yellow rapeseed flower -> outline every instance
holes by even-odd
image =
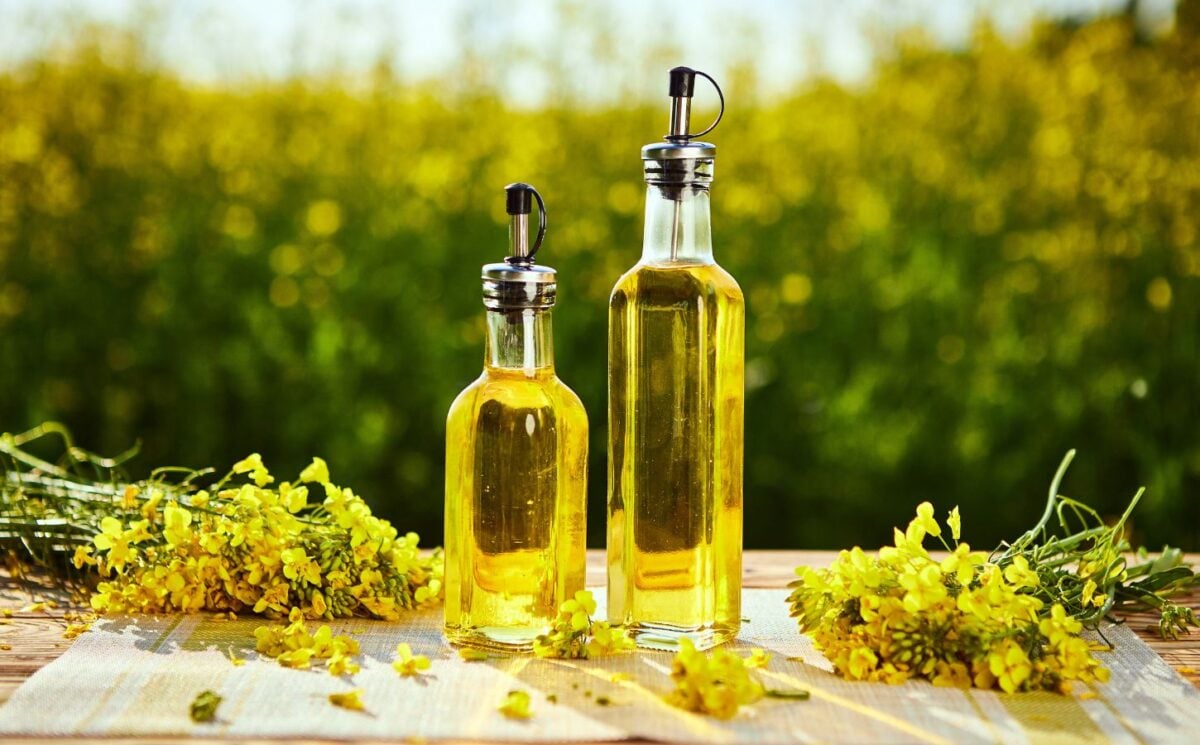
[[[636,644],[624,629],[613,626],[606,621],[592,621],[590,628],[591,637],[587,642],[585,647],[588,658],[592,658],[636,649]]]
[[[772,655],[759,648],[751,649],[750,655],[745,660],[746,666],[750,668],[765,668],[769,663],[772,658]]]
[[[950,511],[946,520],[947,525],[950,529],[952,538],[956,541],[960,540],[961,532],[961,518],[958,506],[954,506]]]
[[[676,687],[665,699],[672,705],[690,711],[707,714],[722,719],[730,719],[736,714],[740,706],[753,703],[762,698],[765,692],[760,682],[751,675],[745,660],[726,649],[717,649],[708,656],[696,650],[691,640],[684,637],[680,642],[680,648],[673,659],[671,675]]]
[[[327,670],[332,676],[354,675],[360,672],[361,668],[360,664],[353,660],[351,656],[338,652],[334,652],[330,657],[327,664]]]
[[[413,653],[409,644],[402,642],[397,646],[395,659],[392,664],[394,669],[403,676],[415,676],[431,667],[431,663],[428,657]]]
[[[303,469],[300,475],[299,480],[306,483],[315,483],[323,485],[329,483],[330,477],[328,467],[325,461],[318,457],[314,457],[312,463]]]
[[[72,558],[72,562],[76,569],[81,569],[86,565],[95,565],[99,562],[92,556],[92,547],[87,545],[78,545],[75,550]]]
[[[255,629],[256,649],[263,655],[275,659],[283,667],[308,668],[314,660],[327,660],[326,668],[329,673],[336,676],[358,673],[360,666],[352,658],[360,653],[359,641],[345,635],[334,635],[329,625],[320,625],[314,633],[310,633],[299,608],[293,608],[289,615],[289,625],[276,624],[260,626]]]
[[[143,518],[151,523],[157,521],[157,510],[165,495],[163,490],[159,489],[152,489],[149,497],[139,510]]]
[[[334,706],[351,710],[359,711],[364,710],[364,704],[361,699],[362,690],[357,688],[342,692],[337,692],[329,694],[328,699]]]
[[[987,657],[989,671],[997,681],[1002,690],[1009,693],[1016,692],[1032,673],[1032,665],[1025,651],[1015,642],[1011,640],[1005,640],[998,648],[990,652]]]
[[[878,657],[869,647],[857,647],[850,650],[846,670],[851,678],[862,680],[867,678],[870,673],[874,671],[878,663]]]
[[[437,601],[440,597],[442,592],[442,580],[436,576],[430,578],[427,584],[417,588],[414,594],[414,600],[419,604],[424,604]]]
[[[129,538],[120,521],[114,517],[109,516],[102,519],[100,524],[101,532],[93,538],[93,543],[97,549],[105,552],[105,565],[120,572],[128,562],[135,558],[137,554],[136,549],[130,546]]]
[[[320,567],[300,546],[281,551],[280,558],[283,564],[283,571],[286,578],[293,580],[302,580],[312,585],[319,585],[321,581]]]
[[[1095,607],[1103,607],[1107,600],[1107,596],[1102,593],[1097,593],[1097,584],[1093,579],[1089,578],[1085,582],[1081,592],[1080,602],[1085,605],[1091,605]]]
[[[308,488],[303,486],[294,486],[287,482],[283,482],[279,487],[280,499],[290,513],[296,513],[307,507]]]
[[[917,523],[927,534],[935,537],[940,536],[941,532],[940,526],[934,517],[934,509],[931,503],[927,502],[923,502],[917,506],[917,517],[913,522]]]
[[[82,634],[91,630],[91,622],[80,622],[78,623],[69,623],[62,635],[64,639],[74,639]]]
[[[527,719],[531,718],[533,714],[531,708],[531,697],[527,692],[520,690],[511,690],[507,695],[498,708],[498,711],[508,718],[517,719]]]
[[[1021,587],[1034,588],[1040,584],[1040,580],[1036,572],[1031,569],[1026,558],[1019,555],[1015,557],[1010,565],[1004,569],[1004,575],[1006,580],[1016,586]]]
[[[959,585],[967,586],[974,577],[977,569],[985,564],[988,556],[983,552],[971,552],[969,544],[964,542],[957,545],[952,553],[941,562],[940,569],[945,575],[954,576]]]
[[[968,667],[960,661],[949,661],[939,660],[935,667],[935,674],[932,680],[933,685],[941,687],[948,687],[967,688],[971,687],[972,680]]]
[[[906,591],[903,600],[905,609],[913,613],[929,608],[947,597],[948,593],[943,580],[943,575],[938,565],[931,563],[924,566],[918,571],[908,570],[898,576],[899,583]]]
[[[254,453],[235,464],[232,470],[237,474],[241,474],[248,473],[258,487],[263,487],[275,481],[269,473],[262,460],[261,455],[257,453]]]
[[[1052,645],[1060,645],[1068,639],[1079,635],[1082,630],[1082,623],[1076,619],[1068,616],[1064,607],[1057,603],[1052,606],[1050,617],[1041,620],[1039,626],[1040,633],[1049,640]]]
[[[175,501],[169,501],[163,509],[163,535],[169,547],[177,547],[189,543],[192,537],[192,533],[189,527],[193,517],[189,511],[181,507]]]
[[[122,507],[126,510],[132,510],[136,504],[136,500],[140,493],[140,489],[134,485],[127,485],[122,493]]]

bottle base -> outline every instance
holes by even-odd
[[[735,639],[739,629],[735,626],[716,625],[687,628],[664,624],[642,623],[631,623],[624,628],[634,640],[639,647],[663,651],[675,651],[679,649],[681,640],[685,638],[689,639],[697,650],[708,650]]]
[[[495,627],[455,628],[445,627],[444,632],[445,637],[451,644],[486,651],[513,653],[532,652],[534,639],[545,632],[545,628],[517,628]]]

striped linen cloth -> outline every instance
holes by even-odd
[[[78,639],[64,655],[29,678],[0,710],[0,734],[30,736],[143,736],[478,739],[517,741],[613,741],[633,738],[686,742],[1009,743],[1156,743],[1200,741],[1200,694],[1123,625],[1104,630],[1117,649],[1104,655],[1113,677],[1107,685],[1079,686],[1072,697],[1045,693],[1006,695],[986,691],[937,688],[920,681],[897,686],[840,680],[787,615],[785,590],[746,590],[744,598],[745,625],[735,648],[744,653],[757,646],[774,655],[761,677],[771,688],[805,688],[813,695],[806,701],[768,699],[743,709],[732,721],[720,721],[671,708],[661,698],[671,687],[669,653],[639,652],[586,661],[541,660],[521,656],[466,663],[440,637],[440,609],[416,613],[395,624],[355,619],[332,623],[335,633],[353,633],[362,645],[362,671],[351,678],[334,678],[321,669],[289,670],[255,654],[253,630],[261,619],[217,620],[207,615],[107,619]],[[399,677],[390,665],[400,641],[434,660],[431,669],[419,677]],[[214,690],[224,698],[214,722],[196,725],[189,718],[189,704],[203,690]],[[507,719],[496,710],[510,690],[529,691],[535,716],[525,721]],[[326,700],[329,693],[362,688],[365,712],[337,709]],[[232,665],[229,655],[247,659],[243,666]]]

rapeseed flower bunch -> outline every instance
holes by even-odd
[[[636,645],[623,629],[611,626],[608,622],[593,620],[592,616],[596,611],[597,605],[591,591],[581,590],[560,605],[560,609],[551,629],[534,640],[533,649],[537,657],[572,658],[589,658],[634,649]]]
[[[442,568],[441,552],[421,553],[416,533],[402,534],[387,521],[374,516],[366,503],[351,490],[332,483],[326,462],[316,457],[295,482],[277,483],[257,453],[243,459],[209,489],[199,489],[194,482],[208,473],[180,469],[158,469],[149,480],[125,484],[116,478],[117,461],[100,458],[73,446],[66,431],[56,425],[45,425],[32,433],[0,441],[0,450],[17,467],[6,474],[1,524],[9,532],[24,536],[31,560],[51,570],[73,566],[76,589],[91,587],[90,578],[99,577],[90,601],[97,612],[146,613],[210,611],[239,613],[244,611],[293,620],[362,616],[394,620],[405,610],[441,598]],[[47,434],[59,434],[67,446],[66,467],[45,462],[20,446]],[[182,471],[183,478],[167,478]]]
[[[326,463],[317,457],[301,474],[299,482],[271,486],[274,480],[256,453],[240,462],[214,489],[185,496],[152,486],[144,497],[137,486],[127,490],[139,519],[103,518],[94,558],[84,545],[75,554],[76,565],[95,562],[101,575],[109,578],[99,584],[91,602],[97,611],[143,612],[250,609],[257,613],[281,616],[298,609],[307,618],[345,617],[357,614],[394,620],[402,610],[436,598],[440,589],[440,560],[421,557],[416,534],[401,535],[389,522],[373,516],[367,504],[350,490],[331,483]],[[320,505],[309,507],[309,483],[326,495]],[[245,483],[234,483],[237,476],[245,476]]]
[[[1108,672],[1093,655],[1091,644],[1079,637],[1082,625],[1057,604],[1048,607],[1030,591],[1039,587],[1039,577],[1020,556],[1006,570],[987,561],[987,555],[959,542],[950,556],[940,560],[931,557],[922,544],[928,528],[940,529],[929,515],[933,508],[925,502],[906,531],[897,533],[896,542],[872,556],[858,548],[842,552],[829,570],[802,567],[790,601],[801,625],[844,677],[898,683],[916,677],[931,679],[936,685],[995,687],[1005,690],[1062,689],[1069,680],[1106,680]]]
[[[707,714],[722,719],[730,719],[736,714],[740,706],[754,703],[766,695],[765,687],[751,674],[751,669],[765,666],[769,658],[762,650],[754,650],[750,658],[742,658],[727,649],[718,649],[707,655],[696,650],[691,640],[686,637],[680,640],[680,648],[673,659],[671,675],[676,687],[666,697],[667,702],[674,706],[690,711]]]
[[[307,669],[314,660],[325,660],[327,672],[334,676],[351,675],[360,672],[360,666],[353,658],[361,653],[358,641],[346,635],[334,635],[328,625],[320,625],[315,633],[310,633],[299,607],[291,611],[288,625],[264,625],[255,629],[256,650],[267,657],[274,658],[283,667]]]
[[[1105,526],[1099,515],[1082,503],[1058,494],[1058,486],[1074,453],[1067,454],[1053,482],[1045,516],[1033,530],[989,555],[961,542],[961,519],[956,507],[945,520],[949,540],[930,503],[922,503],[905,531],[895,530],[893,544],[871,555],[857,547],[841,552],[829,569],[799,567],[789,602],[802,630],[810,635],[840,675],[852,679],[900,683],[912,678],[925,678],[937,685],[1002,689],[1006,692],[1037,690],[1069,691],[1073,682],[1107,681],[1109,673],[1094,653],[1101,647],[1081,637],[1085,623],[1093,627],[1118,604],[1157,607],[1177,625],[1191,612],[1165,602],[1167,594],[1195,581],[1195,575],[1166,556],[1158,564],[1127,565],[1123,525],[1142,493],[1137,494],[1117,525]],[[1056,513],[1064,530],[1075,519],[1083,522],[1083,530],[1061,537],[1049,535],[1047,522]],[[933,557],[924,545],[928,538],[938,538],[947,555]]]

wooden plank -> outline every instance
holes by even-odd
[[[62,615],[71,605],[61,593],[50,593],[50,597],[61,603],[60,607],[40,612],[30,612],[19,610],[32,601],[17,581],[0,573],[0,606],[14,611],[11,618],[0,618],[0,644],[12,646],[12,650],[0,650],[0,702],[6,701],[21,682],[63,653],[71,642],[61,638],[67,624]],[[798,565],[827,566],[837,554],[833,551],[748,551],[744,563],[745,587],[783,588],[794,578],[794,568]],[[1128,614],[1125,619],[1133,630],[1169,664],[1200,688],[1200,632],[1194,630],[1177,640],[1164,640],[1158,635],[1155,618],[1151,613]],[[149,742],[189,743],[226,742],[230,740],[208,740],[193,738],[115,739],[104,738],[95,740],[77,739],[55,740],[63,743],[92,742],[114,745],[121,743],[144,745]],[[593,550],[588,553],[588,585],[603,585],[605,578],[605,552]],[[258,744],[293,742],[314,744],[332,741],[308,740],[253,740]],[[1200,608],[1200,590],[1186,599],[1191,606]],[[45,742],[39,739],[5,739],[15,743]],[[1191,563],[1200,563],[1200,555],[1188,556]]]

